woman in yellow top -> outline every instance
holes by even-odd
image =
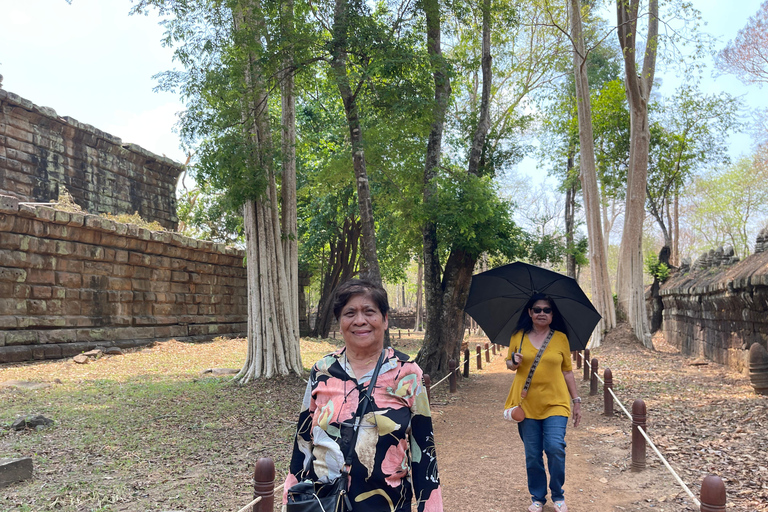
[[[532,503],[528,508],[528,512],[541,512],[546,501],[547,487],[547,476],[542,453],[546,453],[550,478],[549,487],[556,512],[567,512],[564,496],[563,486],[565,479],[565,436],[568,419],[573,405],[573,426],[577,427],[581,418],[581,402],[572,369],[569,343],[565,333],[555,328],[563,325],[562,318],[551,299],[543,294],[534,294],[521,315],[516,332],[512,335],[506,362],[508,368],[517,372],[506,401],[504,415],[506,419],[513,421],[514,407],[521,407],[526,417],[518,423],[519,434],[524,444],[528,485]],[[551,337],[537,365],[526,393],[522,393],[531,368],[541,347],[552,333]],[[514,352],[519,346],[521,352]]]

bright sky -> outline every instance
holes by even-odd
[[[2,85],[5,90],[16,93],[38,105],[52,107],[61,116],[69,116],[151,151],[182,162],[185,158],[173,129],[176,113],[182,109],[179,99],[172,94],[152,92],[156,82],[151,76],[174,67],[170,50],[160,46],[162,30],[154,16],[127,16],[132,3],[128,0],[72,0],[71,6],[64,0],[0,0],[0,73],[4,77]],[[702,11],[709,32],[720,38],[719,48],[725,45],[757,10],[762,0],[740,0],[736,3],[717,0],[696,0],[695,6]],[[742,96],[754,108],[768,108],[768,96],[756,86],[746,87],[733,77],[723,76],[716,79],[705,73],[707,91],[726,91]],[[751,140],[747,134],[732,138],[733,157],[750,151]],[[538,174],[532,161],[527,161],[520,166],[521,172]],[[664,87],[674,90],[674,76],[666,76]]]

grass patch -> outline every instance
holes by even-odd
[[[202,372],[210,368],[241,368],[248,352],[245,339],[218,339],[210,343],[190,344],[171,341],[133,350],[121,356],[107,356],[83,366],[68,360],[0,365],[0,382],[15,380],[50,383],[50,387],[39,389],[0,388],[0,458],[33,457],[34,479],[5,488],[0,496],[0,508],[3,512],[50,511],[76,512],[91,511],[127,512],[177,510],[194,511],[237,510],[252,500],[252,471],[258,457],[270,456],[275,460],[279,481],[285,474],[291,451],[295,424],[306,383],[297,375],[238,385],[229,377],[213,377]],[[302,360],[306,369],[322,356],[343,346],[341,340],[301,339]],[[39,413],[55,421],[53,426],[37,431],[14,432],[9,427],[15,419]],[[422,339],[403,336],[392,343],[401,351],[415,355]]]

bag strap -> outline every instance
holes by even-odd
[[[371,401],[371,396],[377,380],[380,369],[384,360],[387,349],[384,348],[373,371],[367,390],[363,398],[363,402],[360,404],[356,413],[352,436],[345,456],[345,465],[351,465],[351,455],[356,443],[360,423],[367,411],[367,409]]]
[[[550,328],[549,334],[544,341],[539,349],[537,354],[533,362],[525,383],[521,394],[524,399],[527,394],[527,391],[531,383],[533,375],[546,348],[554,333],[554,330]],[[522,335],[521,337],[521,347],[522,345]]]

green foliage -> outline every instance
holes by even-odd
[[[645,271],[650,275],[657,279],[660,282],[664,282],[669,278],[670,270],[666,264],[660,262],[657,256],[650,254],[645,257],[644,264]]]
[[[193,238],[243,247],[245,242],[242,222],[242,216],[234,212],[232,208],[226,204],[227,196],[220,192],[211,191],[209,186],[204,181],[202,185],[191,190],[185,190],[177,200],[177,213],[179,220],[178,231],[182,234]]]
[[[650,127],[651,134],[647,194],[647,203],[652,213],[659,218],[663,207],[671,196],[679,193],[695,172],[705,165],[710,166],[717,163],[728,164],[727,134],[740,129],[738,118],[739,101],[726,92],[716,95],[705,95],[694,85],[683,85],[668,100],[652,105],[652,116],[655,120]]]
[[[691,253],[696,254],[724,245],[732,245],[736,254],[742,259],[750,253],[750,247],[758,231],[763,227],[768,216],[768,159],[763,151],[752,157],[743,157],[730,166],[712,169],[696,177],[681,197],[682,207],[687,213],[686,220],[691,231],[692,239],[688,249]]]
[[[445,251],[449,248],[466,252],[477,257],[486,252],[493,255],[499,254],[511,257],[522,253],[523,233],[511,219],[511,204],[500,199],[490,179],[486,177],[478,177],[462,171],[449,171],[436,178],[438,191],[433,202],[424,206],[430,219],[437,223],[440,243]]]

